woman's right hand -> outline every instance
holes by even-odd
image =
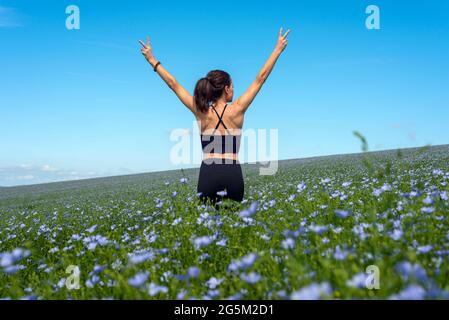
[[[140,44],[144,47],[141,48],[141,52],[142,54],[151,65],[153,60],[154,62],[155,60],[155,58],[152,52],[152,47],[151,49],[150,40],[148,36],[146,45],[143,41],[139,40]]]
[[[285,49],[288,43],[287,39],[286,38],[289,33],[290,33],[290,29],[287,30],[284,36],[282,33],[282,28],[281,26],[279,33],[277,43],[275,49],[277,51],[280,53]]]

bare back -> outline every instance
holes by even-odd
[[[225,105],[223,104],[215,106],[216,113],[211,106],[206,113],[198,112],[195,115],[198,122],[199,120],[200,132],[202,133],[210,130],[214,130],[218,122],[220,122],[220,119],[217,114],[222,115],[222,121],[230,132],[239,131],[236,129],[242,129],[244,120],[244,114],[233,103],[229,103],[226,108],[225,112],[223,112]],[[226,129],[221,123],[216,130],[217,133],[226,134]]]
[[[195,113],[196,117],[201,134],[201,139],[203,151],[204,159],[215,158],[230,159],[237,160],[241,136],[241,129],[243,125],[244,115],[235,104],[219,103],[218,105],[214,105],[209,108],[206,113]]]

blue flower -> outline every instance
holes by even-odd
[[[421,300],[425,298],[425,291],[421,286],[414,284],[410,284],[404,289],[399,293],[395,295],[393,295],[388,299],[397,300]]]
[[[382,190],[378,189],[374,189],[372,193],[375,197],[379,197],[382,193]]]
[[[254,284],[258,282],[261,278],[261,277],[258,273],[252,272],[248,273],[250,274],[242,273],[240,276],[241,279],[247,283],[252,284]]]
[[[156,284],[153,282],[151,282],[147,287],[148,294],[151,296],[154,296],[160,293],[166,293],[168,292],[168,288],[164,286],[160,286]]]
[[[203,247],[210,245],[215,239],[215,237],[211,236],[212,237],[207,236],[203,236],[201,237],[200,237],[193,239],[193,243],[195,247],[197,250]]]
[[[307,186],[306,185],[304,182],[302,182],[298,184],[297,187],[297,192],[299,192],[299,193],[306,189]]]
[[[244,210],[239,213],[239,216],[243,218],[245,217],[249,217],[253,216],[256,212],[258,207],[258,202],[256,201],[251,204],[249,208]]]
[[[343,229],[342,227],[335,227],[337,228],[333,228],[332,231],[337,234],[341,233]]]
[[[94,274],[91,278],[87,279],[85,283],[88,288],[93,288],[100,280],[99,276],[95,275]]]
[[[96,230],[97,226],[98,225],[94,225],[92,226],[86,230],[87,232],[92,233]]]
[[[245,270],[251,268],[255,262],[257,258],[257,254],[253,253],[251,253],[238,260],[233,260],[228,267],[228,271],[236,271],[241,269]]]
[[[181,300],[184,299],[187,293],[188,292],[184,289],[181,289],[177,294],[176,298],[177,300]]]
[[[219,191],[218,190],[217,195],[223,197],[227,195],[227,194],[226,190],[221,190],[223,191]]]
[[[427,196],[424,200],[423,198],[423,203],[429,205],[431,205],[433,202],[433,200],[431,196],[427,195]]]
[[[237,293],[226,298],[226,300],[241,300],[243,296],[242,295],[242,294],[238,292],[239,293]]]
[[[95,273],[99,273],[103,271],[106,267],[107,266],[95,265],[92,272]]]
[[[128,284],[134,287],[142,287],[148,278],[149,274],[149,272],[141,272],[139,273],[138,273],[133,277],[129,279],[128,280]]]
[[[181,184],[184,184],[188,182],[188,179],[186,178],[181,178],[180,181]]]
[[[210,258],[210,254],[206,253],[201,254],[198,258],[198,262],[200,262],[200,263]]]
[[[37,300],[38,298],[38,296],[36,295],[26,295],[28,296],[24,296],[19,299],[21,300]]]
[[[339,245],[337,245],[335,249],[334,256],[335,259],[338,260],[345,260],[349,253],[347,250],[341,250]]]
[[[187,272],[188,276],[192,278],[198,278],[198,277],[200,273],[200,271],[198,267],[192,266],[191,268],[190,266]]]
[[[287,299],[288,297],[288,296],[285,290],[281,290],[277,292],[277,296],[282,299]]]
[[[401,239],[403,234],[402,230],[398,229],[394,229],[392,233],[389,234],[389,235],[393,240],[397,241]]]
[[[215,244],[219,245],[217,246],[226,246],[227,240],[226,238],[223,238]]]
[[[224,279],[222,278],[211,277],[206,283],[209,289],[214,289],[223,282]]]
[[[365,273],[361,272],[355,275],[349,280],[346,283],[348,286],[358,288],[362,288],[366,287],[366,284],[367,276]]]
[[[441,289],[435,284],[432,284],[430,289],[428,290],[427,294],[428,298],[433,299],[449,299],[449,292]]]
[[[19,248],[15,248],[12,252],[8,253],[8,252],[4,253],[0,253],[0,267],[4,267],[6,268],[11,266],[22,259],[27,257],[30,255],[30,251]]]
[[[156,198],[155,202],[156,200],[156,208],[161,208],[163,205],[163,201],[161,200],[162,199]]]
[[[347,218],[351,213],[350,211],[342,210],[335,210],[335,213],[338,218]]]
[[[207,295],[207,297],[214,298],[218,298],[220,294],[220,291],[218,290],[208,290]]]
[[[133,254],[130,255],[129,260],[131,264],[137,264],[150,260],[152,260],[155,256],[154,252],[150,251],[142,251],[144,252],[140,252]]]
[[[329,296],[332,294],[332,290],[330,284],[327,282],[325,282],[320,284],[314,283],[299,290],[294,292],[289,296],[293,300],[316,300],[321,298],[321,297],[326,295]]]
[[[8,274],[14,274],[18,272],[20,270],[24,268],[24,266],[22,265],[10,265],[12,266],[8,266],[3,269],[3,273],[4,272]]]
[[[290,238],[286,238],[288,239],[283,240],[281,244],[282,248],[287,249],[285,250],[289,249],[293,249],[295,245],[295,243],[294,239]]]
[[[395,268],[401,275],[405,280],[408,280],[412,278],[422,282],[427,282],[428,280],[426,270],[421,266],[417,263],[416,264],[412,264],[407,261],[403,261],[405,262],[398,263]]]
[[[429,214],[434,212],[435,210],[435,208],[433,207],[422,207],[421,210],[424,214],[425,213]]]
[[[431,245],[424,245],[426,246],[421,246],[417,248],[417,253],[420,254],[427,253],[433,249],[433,246]]]
[[[353,230],[354,234],[358,235],[361,239],[361,240],[365,240],[369,235],[364,231],[365,227],[367,227],[367,225],[362,223],[363,224],[355,225],[353,228]]]
[[[309,230],[317,234],[321,234],[327,231],[328,229],[329,228],[325,226],[315,225],[311,225],[307,228],[309,228]]]

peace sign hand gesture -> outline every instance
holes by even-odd
[[[147,41],[146,45],[143,41],[139,40],[139,42],[143,47],[141,48],[141,52],[146,59],[147,61],[151,63],[152,62],[150,61],[155,59],[153,53],[152,54],[152,49],[150,44],[150,40],[148,36],[147,37]]]
[[[290,29],[287,30],[285,34],[286,35],[282,35],[282,31],[283,29],[281,26],[279,33],[277,42],[276,47],[275,49],[281,52],[285,49],[288,43],[287,39],[286,39],[288,34],[290,33]]]

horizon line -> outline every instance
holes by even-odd
[[[66,180],[54,181],[32,184],[26,184],[10,186],[0,186],[0,188],[7,189],[11,188],[35,186],[51,184],[60,183],[73,182],[98,179],[102,179],[116,177],[126,177],[147,174],[167,172],[175,171],[180,170],[187,170],[198,169],[199,165],[194,167],[181,168],[173,169],[161,170],[153,171],[139,172],[128,174],[122,174],[106,176],[101,176],[71,180]],[[384,152],[389,151],[406,150],[419,149],[433,147],[440,147],[449,146],[449,144],[442,144],[436,145],[426,144],[426,145],[415,147],[398,148],[377,150],[373,151],[345,153],[339,153],[322,155],[305,157],[301,158],[293,158],[279,159],[276,161],[306,160],[304,159],[323,158],[344,155],[349,155],[368,154]],[[240,164],[255,165],[262,162],[270,162],[270,160],[265,161],[253,162],[245,162]]]

